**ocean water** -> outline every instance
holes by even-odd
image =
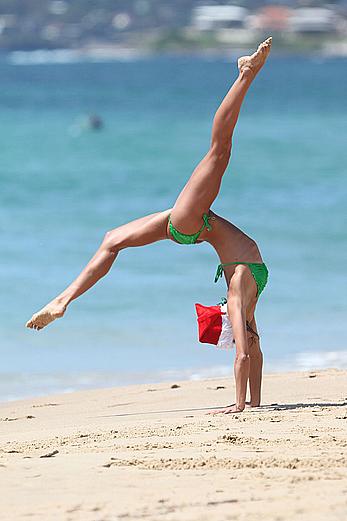
[[[108,276],[71,305],[65,317],[38,333],[24,328],[27,319],[68,284],[76,276],[95,251],[107,230],[143,215],[170,207],[197,163],[208,149],[212,116],[236,73],[235,60],[223,57],[161,56],[100,63],[75,62],[57,63],[14,60],[4,55],[0,60],[0,221],[1,243],[0,284],[0,400],[87,387],[232,374],[233,352],[223,352],[198,343],[194,303],[216,304],[225,293],[225,282],[212,283],[218,258],[209,245],[183,247],[167,241],[122,252]],[[272,57],[249,91],[235,134],[233,154],[219,197],[212,208],[242,228],[257,241],[270,271],[269,283],[259,302],[257,316],[267,371],[347,366],[345,331],[347,304],[347,241],[346,222],[347,178],[346,174],[347,60],[315,57]],[[83,128],[82,119],[91,112],[101,115],[105,125],[102,131],[93,132]]]

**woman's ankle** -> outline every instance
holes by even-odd
[[[70,304],[71,300],[68,296],[57,296],[52,302],[52,304],[54,304],[62,308],[64,308],[65,311],[67,307]]]
[[[240,71],[239,69],[239,79],[242,80],[246,80],[250,82],[252,82],[256,74],[255,70],[250,66],[245,65]]]

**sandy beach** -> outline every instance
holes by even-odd
[[[341,521],[347,517],[347,371],[330,369],[311,373],[305,372],[266,375],[264,379],[263,405],[259,409],[247,410],[241,414],[212,416],[205,414],[211,409],[231,403],[234,395],[232,378],[177,382],[78,392],[0,404],[0,475],[1,495],[0,518],[7,521],[20,519],[104,521],[129,520],[263,520]]]

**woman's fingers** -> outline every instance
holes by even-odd
[[[227,411],[235,406],[235,404],[231,404],[233,405],[229,405],[229,406],[216,409],[209,412],[207,414],[213,415],[218,414],[225,414],[226,412]]]

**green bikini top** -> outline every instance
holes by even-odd
[[[178,243],[188,245],[196,243],[199,237],[204,229],[205,227],[208,231],[212,230],[209,220],[209,215],[205,213],[203,215],[203,224],[200,230],[194,234],[190,234],[192,235],[182,233],[176,229],[173,225],[171,221],[171,215],[169,215],[169,229],[172,236]]]

